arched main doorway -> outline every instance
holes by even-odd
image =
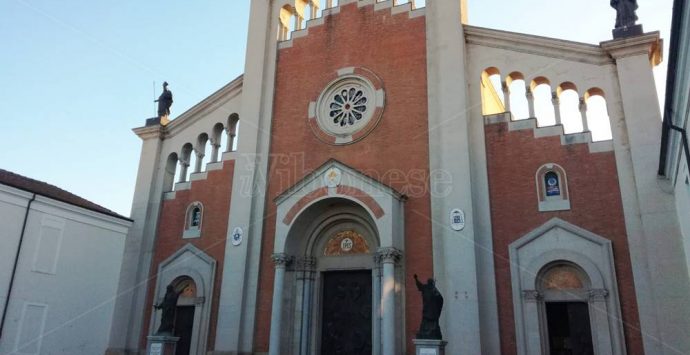
[[[371,354],[374,350],[374,345],[380,343],[380,313],[376,311],[379,307],[381,273],[375,262],[375,256],[380,244],[375,223],[364,208],[352,201],[340,198],[324,199],[314,204],[297,218],[289,235],[286,250],[295,257],[294,267],[288,270],[286,281],[294,291],[292,295],[294,308],[290,313],[295,321],[292,325],[293,352],[301,354]]]
[[[384,185],[339,162],[330,160],[275,199],[277,210],[273,259],[275,267],[271,321],[269,354],[388,354],[392,355],[404,350],[402,305],[403,279],[402,263],[398,262],[404,254],[404,196]]]

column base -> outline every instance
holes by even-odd
[[[176,350],[176,344],[180,338],[175,336],[167,335],[154,335],[150,336],[147,336],[147,350],[146,355],[174,355]]]
[[[442,340],[426,339],[413,339],[416,349],[416,355],[445,355],[445,347],[447,344],[447,342]]]

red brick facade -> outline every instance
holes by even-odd
[[[612,241],[619,292],[628,354],[643,354],[636,298],[615,158],[614,152],[590,153],[587,144],[561,145],[560,136],[535,138],[532,130],[508,131],[506,123],[489,125],[485,127],[495,269],[501,344],[501,353],[505,355],[516,354],[515,327],[508,246],[513,242],[554,217],[562,219],[606,238]],[[536,171],[545,163],[557,163],[566,171],[571,207],[569,211],[539,212],[535,178]]]
[[[145,347],[153,304],[154,290],[156,283],[156,274],[161,263],[187,244],[191,244],[203,251],[216,261],[215,285],[211,302],[211,315],[209,329],[208,350],[212,350],[215,340],[218,311],[228,225],[228,216],[230,208],[230,201],[235,163],[234,161],[224,161],[222,170],[207,171],[207,179],[193,181],[190,189],[175,192],[175,198],[171,200],[165,200],[162,204],[152,263],[146,306],[147,311],[144,322],[144,328],[141,339],[141,347]],[[203,216],[200,238],[182,239],[188,205],[197,201],[201,202],[203,206]]]
[[[407,13],[392,15],[390,10],[374,11],[373,6],[358,7],[355,3],[341,6],[340,13],[324,18],[324,25],[311,27],[307,36],[294,39],[291,47],[279,50],[271,138],[271,151],[261,261],[256,324],[255,351],[267,351],[270,325],[274,272],[273,264],[270,257],[273,251],[276,216],[275,197],[330,159],[336,159],[409,196],[405,206],[405,247],[407,251],[402,261],[406,270],[414,270],[424,278],[433,275],[429,191],[427,178],[429,174],[427,106],[425,18],[421,17],[410,19]],[[336,71],[345,67],[365,67],[381,79],[386,93],[385,108],[380,123],[363,139],[351,145],[336,146],[322,142],[312,131],[308,122],[308,104],[320,93],[333,77]],[[420,321],[421,301],[410,274],[406,277],[405,312],[407,353],[415,353],[411,343]]]

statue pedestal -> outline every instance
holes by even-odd
[[[643,30],[642,25],[638,24],[634,25],[635,26],[617,28],[612,31],[613,37],[615,39],[630,37],[641,35],[643,34]]]
[[[147,337],[147,355],[174,355],[176,350],[176,344],[180,338],[170,335],[153,335]]]
[[[161,117],[154,117],[147,119],[146,118],[145,127],[158,125],[165,126],[170,122],[169,118],[169,114]]]
[[[445,355],[445,347],[447,342],[442,340],[426,339],[413,339],[416,349],[416,355]]]

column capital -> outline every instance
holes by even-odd
[[[304,256],[302,257],[298,257],[294,259],[294,266],[296,270],[307,271],[312,271],[315,269],[316,265],[316,258],[314,257],[308,256]]]
[[[588,293],[590,301],[604,301],[608,297],[609,293],[607,289],[592,289],[588,291]]]
[[[543,296],[539,291],[535,290],[523,290],[522,292],[523,298],[529,302],[535,302],[543,300]]]
[[[271,257],[272,261],[274,262],[274,266],[277,268],[284,268],[288,266],[293,260],[295,258],[284,253],[273,253]]]
[[[378,263],[392,263],[394,264],[398,262],[402,256],[401,251],[396,248],[392,247],[383,247],[378,249],[375,257],[378,258]]]

